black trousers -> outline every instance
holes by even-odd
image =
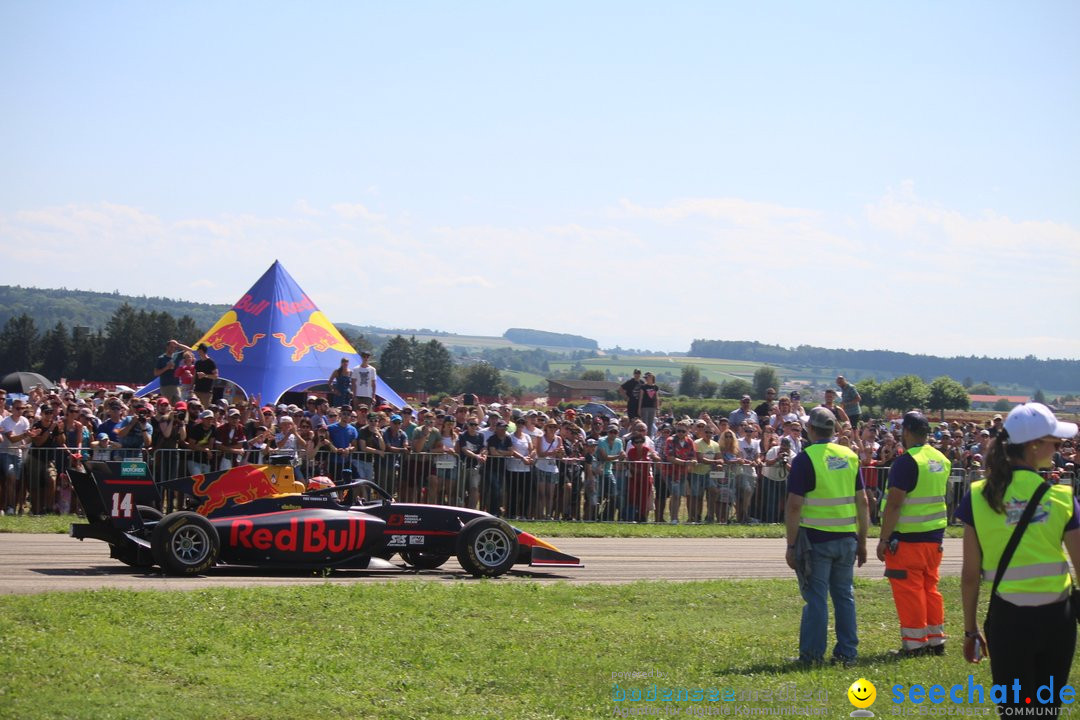
[[[1069,601],[1042,606],[1024,607],[1014,605],[996,596],[992,598],[984,629],[990,656],[991,672],[994,684],[1008,686],[1007,702],[999,703],[999,707],[1060,707],[1060,688],[1067,683],[1076,645],[1077,624],[1072,615]],[[1037,693],[1040,686],[1049,685],[1052,675],[1054,684],[1053,699],[1044,689],[1041,703]],[[1021,688],[1018,696],[1014,697],[1013,684],[1018,678]],[[1025,702],[1026,698],[1031,698],[1030,704]]]

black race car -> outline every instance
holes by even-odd
[[[249,465],[155,484],[143,462],[88,462],[84,471],[69,470],[69,476],[86,513],[87,523],[72,524],[70,534],[77,539],[94,538],[110,543],[111,556],[135,568],[157,566],[169,574],[198,575],[217,564],[281,568],[367,568],[373,557],[388,560],[396,553],[412,568],[433,570],[455,555],[464,569],[476,577],[496,577],[518,563],[536,567],[582,567],[580,560],[488,513],[459,507],[399,503],[374,482],[363,480],[340,486],[307,490],[295,480],[292,465]],[[173,503],[178,496],[188,508],[164,515],[153,506]],[[337,496],[372,493],[373,500],[341,501]]]

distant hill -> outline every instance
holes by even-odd
[[[31,316],[39,329],[47,329],[62,321],[68,328],[83,326],[93,329],[103,329],[116,310],[126,303],[135,309],[150,312],[166,312],[177,318],[187,315],[193,319],[197,327],[210,328],[230,306],[191,302],[160,297],[132,296],[122,294],[60,289],[25,288],[18,286],[0,286],[0,327],[10,319],[24,313]]]
[[[504,332],[503,337],[512,342],[520,344],[556,347],[564,347],[572,349],[598,350],[599,346],[595,340],[576,335],[521,328],[511,328]]]
[[[804,345],[792,348],[746,341],[706,340],[698,339],[691,344],[690,355],[704,357],[787,365],[814,366],[824,368],[863,368],[893,375],[912,373],[927,379],[944,375],[960,380],[970,378],[977,382],[987,381],[992,384],[1013,384],[1035,388],[1063,390],[1076,388],[1080,383],[1080,361],[1060,359],[1041,360],[1029,355],[1023,358],[955,357],[942,357],[881,350],[830,349]]]

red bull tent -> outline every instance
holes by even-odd
[[[190,347],[195,347],[205,342],[219,370],[219,377],[235,383],[249,396],[258,394],[264,403],[276,402],[283,393],[292,390],[301,391],[326,382],[343,357],[348,357],[353,368],[362,362],[357,352],[302,290],[279,262],[275,262],[263,275],[211,329]],[[379,377],[376,392],[391,404],[400,408],[406,402]],[[158,390],[158,379],[138,391],[141,396]]]

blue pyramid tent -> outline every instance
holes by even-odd
[[[301,391],[326,382],[343,357],[348,358],[355,368],[362,361],[357,352],[301,289],[280,263],[276,261],[240,300],[218,320],[212,328],[190,347],[206,343],[219,371],[219,377],[235,383],[249,396],[258,393],[264,403],[275,403],[286,390]],[[376,392],[391,404],[400,408],[406,402],[379,377]],[[142,395],[158,390],[156,379],[138,392]]]

